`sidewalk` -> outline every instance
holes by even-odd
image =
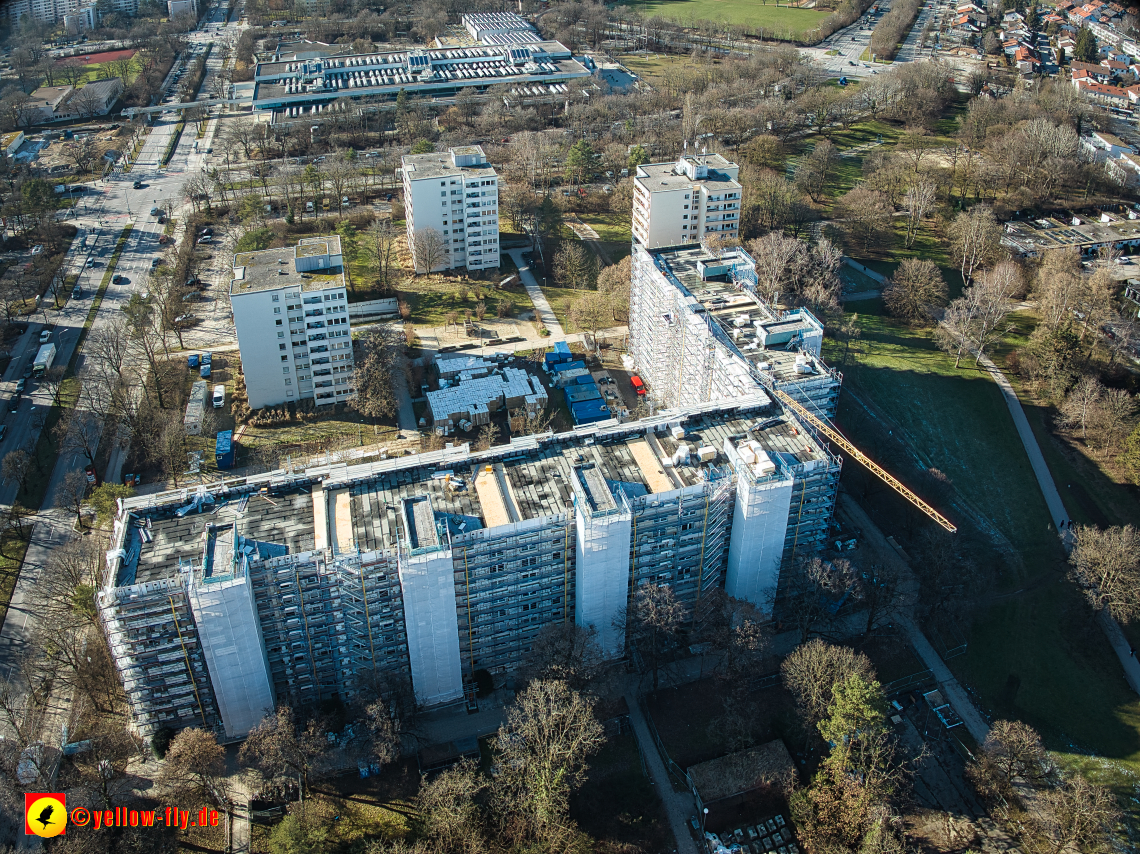
[[[519,271],[520,278],[535,307],[537,317],[550,332],[552,337],[557,336],[559,339],[565,335],[564,331],[557,319],[529,266],[523,258],[524,249],[512,249],[508,252]]]

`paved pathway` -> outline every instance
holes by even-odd
[[[675,838],[677,854],[697,854],[698,849],[688,829],[687,823],[695,808],[691,795],[678,793],[674,791],[667,771],[652,739],[637,699],[635,677],[630,682],[624,695],[629,709],[629,719],[649,771],[650,777],[665,808]]]
[[[523,249],[511,249],[508,253],[514,262],[519,271],[520,278],[535,307],[538,318],[551,333],[552,337],[561,337],[565,334],[528,264],[523,258]]]
[[[991,375],[1002,393],[1041,489],[1056,529],[1062,532],[1062,542],[1067,551],[1072,548],[1073,540],[1070,528],[1072,523],[1017,395],[1008,379],[987,356],[982,356],[980,363]],[[1097,621],[1117,655],[1123,669],[1126,680],[1135,692],[1140,693],[1140,662],[1117,622],[1106,612],[1101,611],[1097,616]]]
[[[887,281],[887,277],[844,255],[843,262],[874,281],[885,284]]]

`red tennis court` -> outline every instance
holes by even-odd
[[[65,64],[82,66],[100,64],[117,60],[130,58],[134,56],[136,52],[135,50],[120,50],[69,57],[63,60],[57,61],[57,64],[63,65]]]

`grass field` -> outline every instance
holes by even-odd
[[[1098,775],[1123,792],[1140,766],[1140,699],[1125,685],[1118,663],[1076,589],[1064,577],[1064,555],[1052,531],[1047,510],[998,388],[966,359],[959,369],[933,345],[928,331],[911,329],[876,313],[877,300],[855,304],[863,337],[852,349],[845,371],[845,387],[876,408],[888,428],[905,440],[924,466],[936,466],[950,477],[961,499],[989,522],[1020,557],[1019,565],[998,577],[995,592],[974,622],[966,654],[947,662],[977,692],[982,709],[995,717],[1015,717],[1036,726],[1065,763],[1084,763],[1089,752],[1114,762],[1098,764]],[[846,392],[841,400],[838,422],[856,441],[879,442],[861,407]],[[1057,471],[1063,496],[1072,469]],[[1045,444],[1047,458],[1053,463],[1049,442]],[[994,568],[1002,566],[1001,557],[994,555]]]
[[[641,12],[648,17],[663,17],[685,25],[700,21],[722,22],[744,26],[751,32],[763,31],[765,37],[786,38],[795,38],[816,28],[829,12],[801,9],[775,5],[759,4],[745,0],[633,0],[624,4]]]

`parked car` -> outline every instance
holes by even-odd
[[[25,390],[27,381],[26,378],[21,377],[16,383],[16,391],[21,393]]]
[[[135,181],[133,184],[133,189],[140,189],[144,188],[143,182],[139,181]]]
[[[117,284],[123,283],[127,281],[126,277],[120,274],[113,275],[112,283]]]
[[[212,242],[212,238],[209,234],[200,238],[196,241],[198,245],[209,244]]]
[[[11,396],[9,403],[9,412],[13,413],[17,412],[19,407],[21,398],[19,394]]]
[[[51,339],[52,335],[52,331],[50,329],[46,329],[40,332],[39,341],[40,345],[48,343]]]
[[[214,386],[212,398],[213,408],[220,408],[224,405],[225,399],[225,387],[222,383]]]
[[[152,269],[159,266],[161,259],[157,257],[153,257],[151,263],[151,267]]]
[[[182,315],[177,316],[174,320],[175,324],[181,323],[185,323],[190,321],[194,319],[194,313],[187,313]]]

